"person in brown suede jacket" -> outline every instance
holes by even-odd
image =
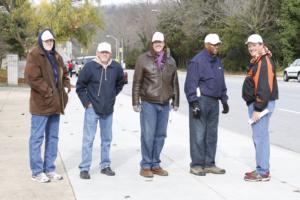
[[[48,28],[39,34],[38,41],[38,45],[32,49],[28,56],[25,71],[25,78],[31,89],[30,98],[30,111],[32,115],[31,122],[31,133],[29,143],[30,161],[30,165],[32,172],[32,180],[43,183],[48,182],[52,179],[61,180],[63,177],[55,172],[55,164],[54,164],[57,154],[58,137],[60,114],[64,114],[64,110],[68,100],[68,96],[64,88],[68,88],[69,93],[71,89],[67,69],[63,62],[62,58],[55,50],[55,41],[53,33]],[[41,146],[45,138],[45,145],[44,162],[41,157]]]

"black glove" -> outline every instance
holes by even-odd
[[[227,103],[224,103],[223,105],[223,109],[222,113],[225,114],[227,114],[229,111],[229,107]]]
[[[192,111],[193,118],[198,119],[200,119],[201,112],[199,102],[197,101],[193,101],[192,103],[191,101]]]

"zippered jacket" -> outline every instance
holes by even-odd
[[[253,64],[249,65],[247,72],[247,76],[244,81],[242,89],[242,96],[248,105],[254,102],[254,110],[260,112],[266,108],[269,101],[276,100],[278,99],[278,88],[275,69],[275,65],[270,56],[264,55]]]
[[[124,84],[124,79],[123,70],[120,64],[113,60],[110,65],[108,65],[106,69],[94,60],[86,64],[81,71],[76,84],[76,91],[82,103],[85,108],[91,103],[97,115],[110,115],[114,110],[114,106],[116,97],[122,89]]]
[[[227,92],[227,88],[225,83],[224,72],[224,68],[219,57],[213,56],[208,53],[207,49],[202,50],[202,51],[192,58],[188,65],[184,89],[188,102],[191,103],[198,99],[197,94],[197,88],[199,88],[201,95],[215,98],[221,100],[222,104],[227,104],[228,99]]]
[[[168,54],[160,69],[155,65],[155,59],[153,55],[149,51],[139,56],[136,63],[133,81],[132,92],[132,105],[138,105],[140,102],[140,100],[145,101],[152,103],[164,104],[169,102],[172,98],[172,105],[178,107],[179,107],[179,88],[177,72],[177,68],[175,60]]]

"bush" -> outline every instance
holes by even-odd
[[[129,69],[133,69],[135,68],[135,64],[138,57],[142,52],[138,49],[134,48],[136,49],[134,49],[128,53],[125,59],[126,64],[126,68]]]

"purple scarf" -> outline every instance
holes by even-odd
[[[162,69],[161,66],[164,54],[164,51],[159,52],[156,56],[155,60],[155,64],[160,71]]]

